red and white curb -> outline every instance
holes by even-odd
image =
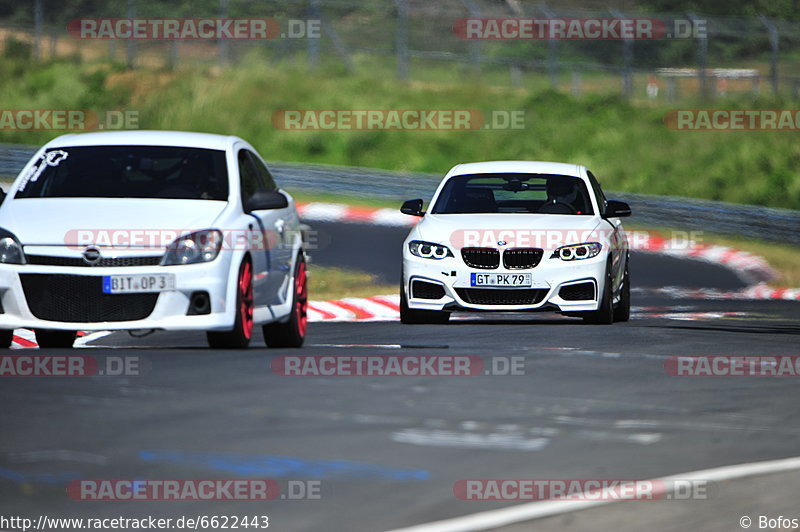
[[[310,301],[308,312],[309,321],[313,322],[326,321],[390,321],[399,320],[399,295],[387,295],[364,298],[348,298],[330,301]]]
[[[767,282],[777,278],[778,274],[768,263],[764,258],[747,252],[724,246],[665,238],[657,232],[649,231],[633,231],[631,238],[631,249],[642,252],[658,253],[684,259],[693,259],[724,266],[732,270],[749,283],[754,284]]]
[[[10,349],[38,348],[34,332],[27,329],[15,329]],[[76,339],[74,343],[74,347],[82,347],[93,341],[110,334],[110,331],[98,331],[94,332],[78,331]]]
[[[667,287],[642,289],[638,290],[634,288],[634,292],[638,291],[680,299],[732,300],[771,300],[800,301],[800,289],[778,288],[770,287],[764,284],[756,284],[737,291],[727,291],[712,289],[694,289],[679,287]]]

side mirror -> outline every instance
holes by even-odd
[[[604,214],[606,218],[625,217],[631,216],[632,212],[630,207],[627,203],[620,201],[612,200],[608,200],[605,212]]]
[[[6,197],[6,193],[1,187],[0,189],[0,204],[2,204]]]
[[[414,216],[418,216],[420,217],[424,215],[424,212],[422,212],[423,204],[423,199],[414,199],[412,200],[408,200],[404,202],[400,209],[401,213]]]
[[[263,210],[269,210],[280,209],[288,207],[288,199],[281,193],[277,191],[268,192],[264,191],[258,191],[247,200],[245,207],[247,212]]]

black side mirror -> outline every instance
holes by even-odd
[[[423,199],[412,199],[404,202],[400,209],[401,213],[414,216],[418,216],[420,217],[424,215],[424,212],[422,212],[423,204]]]
[[[0,203],[1,205],[6,197],[6,192],[0,188]]]
[[[262,210],[269,210],[280,209],[288,207],[288,198],[278,191],[266,192],[268,191],[258,191],[247,200],[245,207],[247,212]]]
[[[604,214],[606,218],[625,217],[631,216],[632,212],[630,206],[626,203],[621,201],[613,200],[608,200],[607,203],[606,209]]]

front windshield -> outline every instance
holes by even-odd
[[[431,211],[434,214],[513,213],[534,213],[580,215],[592,215],[593,211],[588,192],[583,181],[577,177],[560,175],[513,173],[501,174],[473,174],[456,176],[448,180]]]
[[[228,178],[225,151],[184,147],[144,146],[90,146],[86,147],[67,147],[48,150],[22,180],[14,198],[54,198],[59,197],[184,199],[228,200]]]

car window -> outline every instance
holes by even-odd
[[[228,176],[225,151],[185,147],[153,146],[133,146],[95,146],[65,147],[47,150],[18,185],[14,199],[31,198],[81,197],[90,198],[130,198],[228,200]]]
[[[252,159],[247,150],[241,149],[238,154],[238,160],[240,179],[242,202],[244,203],[258,191],[266,190],[266,187],[257,171]]]
[[[447,181],[431,211],[434,214],[503,213],[529,213],[591,215],[593,211],[584,181],[574,176],[544,174],[504,173],[502,174],[471,174],[452,177]]]
[[[248,156],[251,158],[252,162],[262,181],[267,191],[274,191],[278,188],[270,172],[258,156],[251,152],[248,152]]]

